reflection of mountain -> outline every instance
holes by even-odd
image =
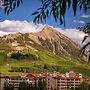
[[[7,36],[5,36],[2,38],[1,38],[0,42],[1,40],[1,45],[3,45],[3,44],[9,48],[16,50],[30,49],[28,48],[35,50],[40,50],[42,51],[47,50],[56,54],[59,56],[63,57],[67,56],[72,57],[76,57],[74,58],[78,57],[80,48],[79,47],[79,46],[70,39],[64,35],[57,31],[53,28],[48,26],[45,26],[42,30],[36,33],[22,34],[21,33],[11,34]],[[7,44],[4,44],[5,43]],[[2,47],[1,48],[2,50]]]

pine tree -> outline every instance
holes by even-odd
[[[40,78],[38,81],[38,90],[44,90],[44,89],[43,80],[42,82]]]
[[[28,90],[28,83],[26,82],[21,82],[19,85],[19,86],[18,90]]]

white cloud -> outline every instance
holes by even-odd
[[[85,33],[83,33],[83,32],[76,29],[67,29],[63,30],[59,28],[58,29],[59,31],[74,41],[78,44],[81,45],[81,43],[85,35]]]
[[[5,32],[1,31],[0,32],[0,36],[2,36],[10,34],[10,33]]]
[[[73,22],[78,23],[85,24],[86,22],[81,20],[77,21],[78,20],[73,20]]]
[[[6,21],[0,22],[0,36],[6,35],[12,33],[16,32],[25,33],[36,32],[40,31],[43,27],[45,25],[40,24],[36,25],[31,22],[24,21],[20,21],[16,20],[18,21],[12,20],[13,21],[8,20],[4,20]],[[57,28],[60,32],[64,34],[79,44],[81,44],[81,41],[84,39],[82,38],[86,35],[84,33],[76,29],[69,29],[63,30],[59,28]]]
[[[4,33],[7,34],[13,32],[27,33],[34,32],[38,32],[43,25],[41,24],[36,25],[31,22],[24,21],[20,21],[16,20],[18,21],[12,20],[13,21],[8,20],[4,20],[6,21],[0,22],[0,30],[4,35]]]
[[[86,18],[90,18],[90,15],[86,15],[84,14],[80,17]]]

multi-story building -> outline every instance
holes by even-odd
[[[7,85],[10,87],[14,86],[15,90],[17,90],[18,87],[21,81],[22,82],[25,80],[19,76],[10,76],[12,77],[6,76],[2,76],[4,77],[0,77],[0,81],[1,85],[0,90],[4,90],[4,86]]]
[[[82,78],[82,74],[76,74],[72,71],[70,71],[70,72],[65,74],[61,74],[56,72],[52,74],[48,74],[46,78],[47,87],[46,85],[47,89],[48,90],[70,90],[70,88],[73,88],[75,90],[76,87],[79,87],[83,80]]]
[[[8,85],[10,87],[14,87],[14,90],[18,90],[19,85],[21,82],[25,82],[29,83],[27,84],[32,83],[32,85],[39,83],[38,82],[38,80],[43,80],[41,81],[45,80],[45,78],[44,74],[40,75],[42,74],[29,74],[25,76],[4,76],[2,77],[1,75],[0,80],[0,90],[3,90],[5,85]]]
[[[13,85],[14,86],[14,90],[18,90],[19,84],[24,81],[25,82],[32,83],[32,85],[37,84],[38,80],[41,80],[46,82],[46,89],[49,90],[71,90],[69,89],[73,87],[74,90],[75,90],[75,88],[80,86],[81,82],[83,81],[82,74],[77,74],[72,71],[71,71],[68,73],[62,74],[58,72],[50,73],[51,72],[46,73],[42,73],[38,74],[37,73],[29,74],[25,76],[14,76],[0,77],[0,90],[3,90],[5,84],[9,84],[7,85],[12,86]]]

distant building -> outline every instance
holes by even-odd
[[[34,74],[29,74],[25,76],[7,76],[3,77],[5,76],[1,77],[0,78],[0,90],[3,90],[5,84],[9,86],[10,87],[14,86],[14,90],[18,90],[19,84],[22,82],[26,82],[34,84],[32,85],[37,84],[38,80],[45,80],[45,77],[43,76],[40,75],[42,74],[36,74],[38,75]]]
[[[73,88],[75,90],[76,87],[79,87],[83,80],[82,78],[82,74],[75,74],[72,70],[71,72],[64,74],[56,73],[58,72],[51,74],[47,75],[46,81],[47,85],[46,88],[47,86],[47,90],[70,90],[70,88]]]
[[[38,74],[37,73],[29,74],[25,76],[12,76],[4,77],[0,77],[0,90],[3,90],[4,86],[5,83],[9,85],[10,86],[14,85],[14,90],[18,90],[19,84],[24,81],[29,82],[27,83],[32,83],[33,85],[37,83],[39,79],[40,80],[47,82],[46,83],[46,89],[49,90],[71,90],[69,89],[73,87],[74,89],[75,90],[76,87],[79,87],[83,80],[82,75],[83,74],[76,74],[75,72],[71,71],[68,73],[62,74],[58,72],[50,73],[51,72],[46,73],[42,73]]]

